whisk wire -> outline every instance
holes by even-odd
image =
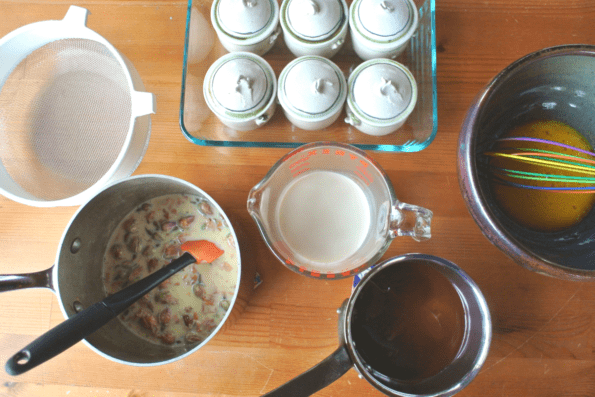
[[[576,172],[591,175],[595,174],[595,167],[585,165],[566,161],[547,160],[526,156],[532,153],[522,153],[522,152],[513,154],[494,152],[486,152],[485,155],[493,157],[501,157],[514,159],[523,162],[547,166],[550,168]]]
[[[501,142],[510,141],[519,141],[534,142],[556,146],[561,147],[579,152],[585,154],[592,156],[595,156],[595,152],[585,150],[569,145],[564,144],[559,142],[549,140],[537,138],[523,137],[509,137],[507,138],[501,138],[497,140]]]
[[[488,169],[496,181],[507,185],[529,189],[542,190],[569,193],[595,193],[595,157],[595,153],[557,142],[543,139],[524,137],[499,138],[496,142],[511,141],[519,141],[539,143],[546,145],[551,145],[568,149],[594,157],[588,158],[537,148],[515,147],[502,148],[498,151],[483,152],[487,157],[508,159],[544,168],[550,171],[554,170],[581,175],[570,175],[534,172],[498,167],[492,163],[488,164]],[[518,183],[510,179],[550,183],[563,183],[567,186],[543,186]]]

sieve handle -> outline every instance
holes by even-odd
[[[148,92],[132,91],[132,113],[134,117],[137,117],[155,113],[155,98],[153,94]]]
[[[89,11],[84,8],[76,6],[70,6],[65,16],[62,20],[64,23],[77,26],[86,26],[87,18]]]

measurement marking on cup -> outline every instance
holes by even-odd
[[[367,172],[366,170],[359,167],[356,167],[355,174],[359,176],[362,181],[368,186],[372,183],[373,179]]]
[[[317,150],[310,150],[307,155],[299,159],[290,165],[289,168],[292,172],[294,172],[303,166],[309,165],[309,161],[308,163],[309,158],[317,154]],[[306,169],[301,170],[298,172],[293,174],[293,177],[295,177],[309,169],[310,168],[306,168]]]
[[[301,169],[297,172],[292,175],[293,179],[294,178],[306,171],[310,170],[310,168],[308,167],[307,168]],[[309,165],[309,163],[304,164],[307,165]]]
[[[303,157],[290,165],[289,168],[291,169],[298,166],[303,163],[308,161],[309,157]]]

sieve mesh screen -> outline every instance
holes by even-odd
[[[126,141],[131,119],[131,95],[124,70],[107,47],[97,41],[82,39],[65,39],[52,42],[34,51],[18,64],[0,89],[0,158],[10,177],[25,190],[42,200],[58,200],[73,196],[89,188],[105,175],[116,160]]]

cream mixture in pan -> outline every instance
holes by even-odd
[[[199,343],[206,339],[219,324],[231,305],[238,281],[238,256],[233,236],[223,216],[200,196],[173,194],[154,198],[142,204],[129,213],[120,223],[110,238],[103,262],[103,281],[106,293],[110,295],[158,270],[182,254],[180,246],[184,241],[207,240],[216,244],[225,253],[210,264],[205,262],[192,264],[159,285],[121,314],[118,318],[132,332],[154,343],[165,344]]]

